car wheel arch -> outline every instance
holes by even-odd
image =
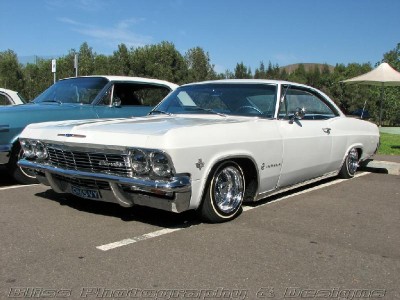
[[[358,165],[354,172],[349,172],[349,170],[344,170],[348,168],[344,166],[348,164],[347,159],[350,155],[352,150],[356,150],[357,152],[357,163],[361,162],[361,156],[363,152],[363,148],[361,144],[355,144],[348,147],[342,160],[342,162],[338,171],[338,177],[344,179],[348,179],[354,177],[355,173],[355,171],[357,171],[359,164],[356,165]]]
[[[33,184],[38,183],[38,181],[33,173],[31,175],[30,173],[25,171],[24,169],[17,165],[17,163],[22,153],[22,150],[18,140],[13,143],[10,153],[10,158],[7,164],[7,169],[10,174],[15,180],[21,184]]]
[[[198,207],[200,207],[203,200],[204,196],[207,191],[207,186],[210,180],[212,175],[218,167],[222,164],[226,162],[231,161],[239,165],[242,170],[244,174],[246,184],[245,189],[245,193],[244,202],[249,202],[254,201],[255,197],[256,197],[259,185],[259,172],[256,163],[252,157],[243,155],[244,156],[227,156],[217,159],[210,164],[209,168],[205,171],[202,182],[201,189],[199,205]]]
[[[348,146],[345,152],[344,151],[344,155],[342,159],[342,162],[341,167],[345,161],[348,154],[351,149],[354,148],[357,150],[359,157],[360,159],[363,152],[363,148],[362,144],[353,144],[349,146]]]

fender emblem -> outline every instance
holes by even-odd
[[[196,169],[197,167],[200,171],[204,166],[205,165],[204,162],[201,160],[203,159],[199,159],[197,163],[194,165],[196,165]]]

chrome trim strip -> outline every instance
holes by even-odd
[[[86,136],[87,135],[72,134],[58,134],[57,136],[72,137],[81,138],[85,138]]]
[[[323,180],[328,178],[337,176],[339,173],[339,171],[334,171],[325,174],[321,176],[308,180],[288,186],[280,187],[278,187],[270,191],[259,193],[256,197],[254,201],[258,201],[263,199],[267,197],[282,193],[294,189],[310,184]]]
[[[22,159],[18,163],[19,166],[36,170],[42,172],[48,172],[65,176],[86,179],[102,180],[112,183],[122,184],[134,186],[149,192],[156,190],[166,192],[187,192],[191,191],[191,183],[190,176],[184,175],[175,176],[168,180],[153,180],[144,178],[128,177],[122,177],[114,175],[101,173],[95,173],[73,170],[61,169],[59,168]]]
[[[8,125],[0,125],[0,132],[9,132],[10,130],[10,126]]]

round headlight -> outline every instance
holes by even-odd
[[[136,149],[131,152],[130,158],[131,156],[131,162],[133,171],[137,174],[139,175],[143,175],[149,172],[150,168],[150,166],[148,156],[145,152],[139,149]]]
[[[42,142],[38,141],[37,141],[35,146],[34,147],[34,153],[37,158],[41,160],[46,159],[48,156],[47,150],[45,146]]]
[[[32,142],[33,141],[27,140],[20,140],[21,147],[23,151],[23,156],[27,158],[34,158],[35,156],[34,150],[34,146]]]
[[[163,153],[159,152],[154,152],[156,153],[152,153],[151,159],[151,163],[152,169],[155,175],[162,177],[168,177],[172,175],[172,167],[167,156]]]

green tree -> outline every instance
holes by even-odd
[[[254,74],[254,78],[257,79],[263,79],[267,78],[266,75],[265,65],[264,64],[262,60],[260,63],[260,65],[258,69],[257,67]]]
[[[315,65],[312,70],[307,72],[306,75],[306,84],[307,84],[316,88],[320,88],[321,82],[320,83],[321,77],[321,73],[319,67],[316,65]]]
[[[383,111],[384,113],[383,118],[386,122],[387,125],[395,126],[400,124],[400,87],[387,87],[384,89],[385,95],[383,105]],[[381,62],[386,62],[397,71],[400,71],[400,43],[398,43],[396,47],[383,55],[383,61]]]
[[[41,93],[47,88],[53,84],[53,77],[51,67],[51,60],[47,59],[43,59],[37,58],[35,63],[31,63],[27,64],[23,70],[24,81],[24,85],[23,94],[27,99],[32,100]]]
[[[113,52],[113,54],[110,58],[110,63],[111,73],[115,75],[120,75],[125,76],[132,75],[134,74],[134,70],[132,70],[130,59],[130,54],[125,44],[121,43],[123,44],[118,45],[118,50]]]
[[[96,54],[92,52],[94,51],[92,49],[85,41],[81,46],[79,50],[78,57],[78,74],[79,76],[83,76],[92,75],[94,72],[94,63]]]
[[[17,56],[15,52],[11,50],[7,50],[0,53],[0,86],[9,89],[20,91],[22,90],[24,84],[23,80],[23,76],[22,67],[19,63]]]
[[[186,82],[187,80],[188,71],[186,63],[183,56],[178,52],[173,44],[169,42],[161,42],[160,44],[152,45],[148,45],[134,49],[131,55],[130,60],[133,71],[136,76],[148,77],[162,79],[180,84]]]
[[[296,70],[290,74],[289,75],[289,80],[295,82],[299,83],[306,84],[307,80],[307,76],[305,68],[303,64],[299,64]]]
[[[199,47],[194,47],[196,48],[189,49],[186,53],[184,57],[188,68],[188,75],[187,82],[194,82],[214,79],[216,78],[216,74],[214,70],[214,66],[210,62],[209,54]]]
[[[280,69],[278,65],[274,65],[270,62],[269,61],[268,67],[266,73],[266,77],[264,78],[271,79],[279,79],[280,77]]]
[[[74,63],[75,55],[79,53],[75,49],[71,49],[67,55],[57,58],[57,70],[56,74],[57,80],[70,77],[74,77],[75,75]],[[81,73],[81,65],[80,67],[81,62],[79,62],[78,71],[78,75],[84,75],[82,74]],[[50,63],[49,61],[50,65],[51,67],[51,61]],[[78,59],[80,59],[79,57],[78,55]]]
[[[346,66],[342,64],[336,66],[332,75],[332,82],[334,82],[330,88],[328,94],[336,100],[337,104],[341,107],[344,112],[348,114],[357,109],[364,108],[364,105],[373,115],[375,120],[377,120],[377,111],[376,107],[377,103],[377,95],[370,86],[360,85],[345,85],[342,81],[365,73],[371,70],[371,66],[368,64],[359,64],[353,63]]]
[[[252,78],[252,73],[250,67],[246,67],[243,63],[243,62],[236,64],[236,66],[234,72],[234,78],[239,79],[248,79]]]
[[[113,74],[111,70],[110,64],[111,58],[110,58],[105,55],[96,55],[94,58],[94,75],[109,75]]]
[[[398,43],[396,47],[383,55],[383,62],[386,62],[391,65],[394,69],[399,70],[400,70],[400,43]]]

